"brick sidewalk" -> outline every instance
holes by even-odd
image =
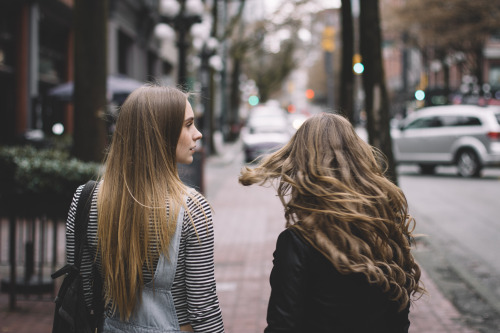
[[[207,196],[215,211],[216,243],[215,247],[217,288],[227,333],[261,333],[266,325],[265,317],[270,289],[268,280],[272,265],[272,256],[277,236],[284,227],[283,211],[279,200],[272,189],[255,186],[249,187],[240,186],[237,182],[238,171],[233,168],[224,168],[211,165],[206,174],[208,192]],[[423,280],[430,296],[426,296],[412,306],[410,316],[411,324],[410,333],[474,333],[475,331],[466,328],[457,310],[446,300],[423,271]],[[50,333],[54,306],[50,301],[25,300],[19,299],[17,303],[19,309],[14,312],[8,312],[8,295],[0,294],[0,333],[12,332],[21,333]]]

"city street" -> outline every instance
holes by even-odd
[[[358,135],[394,158],[394,163],[420,163],[416,165],[399,165],[390,170],[408,199],[409,214],[416,219],[412,252],[422,271],[421,280],[428,293],[410,304],[411,333],[500,333],[500,93],[500,19],[500,0],[484,1],[387,0],[237,1],[171,0],[52,0],[48,1],[0,0],[0,213],[0,333],[51,332],[56,298],[63,278],[51,280],[50,275],[65,264],[66,208],[77,185],[100,175],[128,174],[125,185],[138,204],[148,204],[149,187],[140,185],[163,177],[140,174],[141,162],[161,174],[166,166],[150,162],[164,160],[163,148],[172,150],[171,163],[187,163],[193,153],[193,164],[177,168],[180,180],[204,193],[214,211],[216,284],[226,333],[251,333],[264,332],[270,289],[269,281],[277,238],[285,227],[284,208],[272,185],[244,187],[237,182],[242,168],[257,157],[285,144],[307,118],[319,112],[342,114],[353,124]],[[119,162],[101,163],[103,158],[123,149]],[[177,144],[176,124],[185,112]],[[484,165],[498,167],[483,170]]]

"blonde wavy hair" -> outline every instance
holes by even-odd
[[[276,152],[266,157],[253,169],[246,167],[242,170],[239,180],[242,185],[277,183],[277,192],[285,208],[286,226],[297,229],[303,237],[332,262],[335,267],[341,274],[360,273],[365,275],[369,283],[379,286],[391,299],[398,302],[401,310],[409,304],[411,294],[423,294],[425,290],[419,283],[421,272],[410,251],[414,221],[408,214],[408,204],[403,192],[384,176],[382,169],[385,160],[382,153],[362,140],[356,133],[350,122],[340,115],[321,113],[310,118],[299,128],[288,144]]]
[[[177,88],[154,85],[146,85],[132,92],[121,107],[110,147],[105,162],[105,169],[99,187],[97,204],[98,208],[98,253],[100,257],[104,281],[105,303],[112,306],[113,312],[118,310],[121,318],[126,319],[130,317],[144,284],[143,271],[144,266],[153,273],[155,264],[160,254],[168,251],[170,241],[176,229],[176,221],[181,206],[186,207],[185,200],[186,195],[193,197],[178,176],[176,160],[176,148],[184,121],[188,95]]]

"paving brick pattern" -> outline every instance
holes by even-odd
[[[273,189],[255,186],[249,187],[240,186],[237,182],[238,172],[233,168],[224,169],[216,164],[210,166],[206,174],[207,196],[215,211],[216,246],[215,251],[217,287],[225,325],[226,333],[253,333],[262,332],[266,324],[265,317],[270,289],[268,280],[272,265],[272,256],[277,236],[284,227],[284,219],[281,204]],[[422,277],[430,294],[415,303],[411,309],[411,333],[472,333],[476,332],[465,327],[459,314],[449,301],[444,298],[424,272]],[[4,294],[0,294],[0,333],[10,332],[21,333],[47,333],[51,331],[53,304],[49,300],[42,301],[32,298],[26,301],[21,297],[17,303],[17,311],[8,312],[8,297]]]

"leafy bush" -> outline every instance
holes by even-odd
[[[70,157],[68,153],[63,151],[46,149],[38,150],[30,146],[15,146],[13,147],[0,147],[0,215],[6,216],[10,215],[31,217],[44,215],[54,218],[64,218],[67,214],[72,197],[77,187],[88,180],[96,177],[99,172],[100,164],[84,162]]]

